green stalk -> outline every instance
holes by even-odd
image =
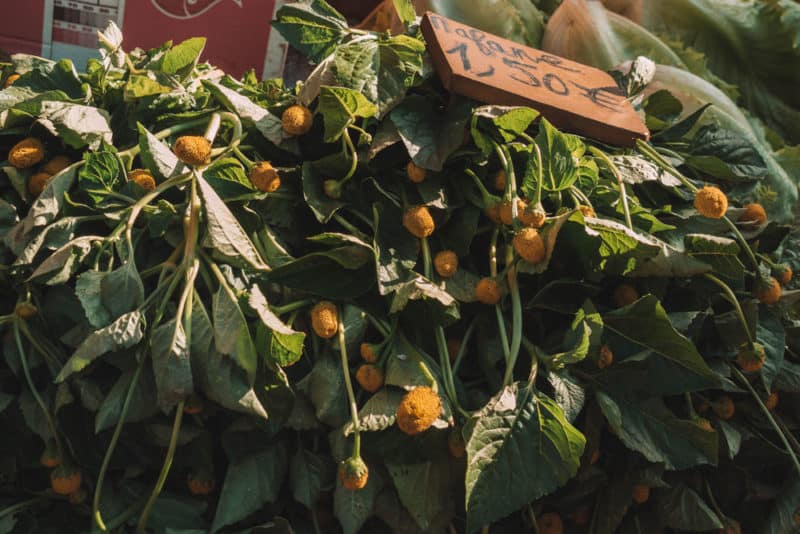
[[[534,201],[534,205],[537,206],[541,205],[541,199],[543,187],[543,161],[540,147],[535,143],[532,144],[536,153],[537,158],[537,162],[538,174],[536,191]]]
[[[713,275],[707,273],[703,276],[712,282],[722,289],[725,297],[734,307],[737,313],[738,318],[745,332],[750,348],[752,348],[754,344],[754,339],[739,302],[732,290],[727,284]]]
[[[488,206],[493,202],[493,196],[486,189],[484,185],[478,176],[470,169],[465,169],[465,174],[472,178],[473,182],[479,190],[484,204]]]
[[[349,362],[347,354],[345,334],[345,327],[342,319],[343,315],[343,311],[340,307],[337,314],[338,318],[338,336],[340,355],[345,384],[349,402],[350,412],[354,435],[354,444],[351,457],[356,458],[360,457],[360,426],[358,416],[358,410],[352,385],[349,367]]]
[[[17,503],[6,508],[0,511],[0,519],[13,514],[17,513],[17,512],[35,504],[46,501],[46,499],[42,497],[36,497],[28,500]]]
[[[466,347],[471,339],[473,333],[477,324],[477,318],[475,318],[470,324],[466,331],[461,343],[460,347],[459,352],[453,365],[453,372],[454,376],[457,375],[461,362],[466,351]]]
[[[183,132],[207,123],[207,118],[203,117],[167,128],[156,133],[154,135],[157,139],[162,140],[175,134]],[[139,144],[119,153],[119,157],[134,159],[141,151]]]
[[[108,530],[102,518],[100,507],[100,500],[103,486],[106,474],[110,461],[119,439],[130,404],[133,393],[137,385],[144,364],[145,358],[141,358],[136,368],[124,400],[117,423],[109,445],[105,453],[97,481],[93,498],[92,516],[96,525],[104,532]]]
[[[20,333],[20,328],[19,323],[21,319],[17,318],[14,322],[14,335],[24,374],[27,384],[35,400],[44,414],[47,423],[53,436],[59,455],[63,462],[68,462],[64,454],[64,450],[60,440],[55,422],[45,403],[39,394],[33,382],[28,364],[26,352],[25,352]]]
[[[606,153],[596,147],[590,146],[589,149],[591,153],[602,160],[609,168],[616,180],[620,189],[620,197],[622,201],[626,224],[630,230],[634,231],[626,190],[625,184],[618,169]]]
[[[272,312],[277,315],[281,315],[292,312],[296,310],[301,309],[310,305],[314,302],[310,299],[304,299],[296,301],[280,306],[269,306]]]
[[[522,337],[522,309],[516,269],[515,267],[511,267],[508,278],[512,300],[512,337],[511,344],[506,361],[506,370],[503,382],[505,386],[509,385],[513,379],[513,372],[520,349]]]
[[[785,448],[792,460],[796,472],[800,477],[800,462],[789,442],[772,415],[771,411],[766,407],[758,394],[747,379],[736,366],[728,362],[732,372],[738,379],[747,388],[765,416],[778,435]]]
[[[136,532],[138,534],[145,534],[150,513],[163,487],[172,464],[176,448],[181,426],[184,404],[183,400],[178,403],[174,420],[172,432],[166,456],[158,479],[146,503],[138,522]]]

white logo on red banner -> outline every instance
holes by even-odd
[[[162,13],[166,16],[174,19],[183,20],[189,20],[201,16],[218,4],[225,1],[232,1],[241,9],[243,0],[151,0],[152,4]]]

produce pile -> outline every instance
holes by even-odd
[[[0,428],[0,532],[289,533],[452,532],[625,533],[699,532],[783,534],[800,530],[800,327],[793,271],[800,267],[800,232],[794,224],[800,159],[797,91],[800,5],[780,0],[732,3],[707,0],[609,2],[653,31],[584,0],[499,2],[519,18],[494,17],[526,24],[526,33],[510,23],[506,36],[609,70],[651,129],[652,139],[625,150],[560,131],[531,108],[484,105],[444,91],[431,67],[410,2],[394,2],[408,31],[397,36],[352,29],[324,0],[306,0],[281,7],[272,26],[317,66],[305,82],[291,87],[247,73],[240,81],[198,60],[206,41],[200,37],[150,50],[125,50],[122,34],[113,24],[99,35],[100,57],[79,74],[72,63],[16,54],[0,79],[0,290]],[[736,68],[739,54],[751,53],[749,69]]]

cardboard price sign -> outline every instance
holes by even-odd
[[[445,88],[457,94],[490,104],[531,106],[541,112],[543,116],[559,128],[612,144],[624,146],[633,146],[636,139],[649,139],[649,131],[608,73],[532,48],[524,46],[429,12],[423,17],[421,27],[434,65]]]

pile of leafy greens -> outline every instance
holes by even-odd
[[[206,40],[196,38],[150,50],[124,50],[121,32],[113,25],[100,35],[101,56],[79,74],[71,63],[17,54],[0,77],[21,76],[0,93],[0,155],[28,136],[43,141],[47,160],[61,154],[72,160],[34,197],[27,185],[37,170],[0,162],[0,426],[0,532],[133,532],[418,532],[537,531],[610,533],[715,531],[739,524],[747,532],[782,534],[796,530],[800,495],[800,335],[794,287],[786,268],[800,269],[794,221],[798,164],[792,94],[753,47],[752,72],[731,67],[759,35],[788,58],[795,53],[788,1],[730,4],[710,17],[725,38],[742,41],[734,50],[704,33],[705,23],[678,17],[678,10],[716,1],[645,2],[646,43],[671,30],[683,42],[663,41],[663,68],[633,54],[605,66],[633,60],[617,78],[653,132],[652,141],[625,150],[557,130],[534,109],[481,104],[445,92],[432,70],[411,4],[396,2],[407,32],[395,36],[352,29],[324,0],[306,0],[281,7],[273,26],[317,67],[297,88],[247,74],[239,81],[198,60]],[[428,430],[409,436],[395,424],[403,395],[420,386],[435,390],[443,406]],[[511,243],[522,231],[519,197],[548,216],[538,233],[543,247],[534,264],[520,258]],[[81,489],[64,498],[49,489],[50,468],[39,465],[43,449],[51,448],[82,478]],[[178,136],[205,134],[214,141],[209,164],[189,167],[172,150]],[[694,191],[711,183],[727,193],[727,215],[711,219],[695,210]],[[372,393],[354,381],[363,342],[374,347],[383,385]],[[338,335],[324,340],[311,329],[310,309],[324,299],[338,309]],[[370,470],[365,488],[348,491],[336,475],[341,462],[359,453]],[[305,135],[288,135],[281,113],[295,103],[311,108],[314,124]],[[282,180],[277,191],[261,192],[248,177],[257,161],[270,161]],[[436,228],[419,240],[403,224],[411,206],[426,206]],[[531,3],[549,32],[575,1]],[[764,347],[763,368],[746,374],[736,362],[740,352],[757,353]],[[494,305],[475,298],[479,280],[493,280],[502,298]],[[458,256],[458,270],[445,278],[432,261],[443,250]],[[778,303],[760,297],[772,277],[782,278]],[[762,203],[768,216],[763,222],[742,216],[749,203]],[[147,169],[156,186],[141,188],[131,170]],[[750,113],[739,110],[724,79],[737,88]],[[632,26],[603,12],[591,23]],[[425,171],[424,180],[408,180],[408,162]],[[191,482],[202,476],[208,490],[198,496]],[[512,217],[498,221],[497,206],[506,203]]]

